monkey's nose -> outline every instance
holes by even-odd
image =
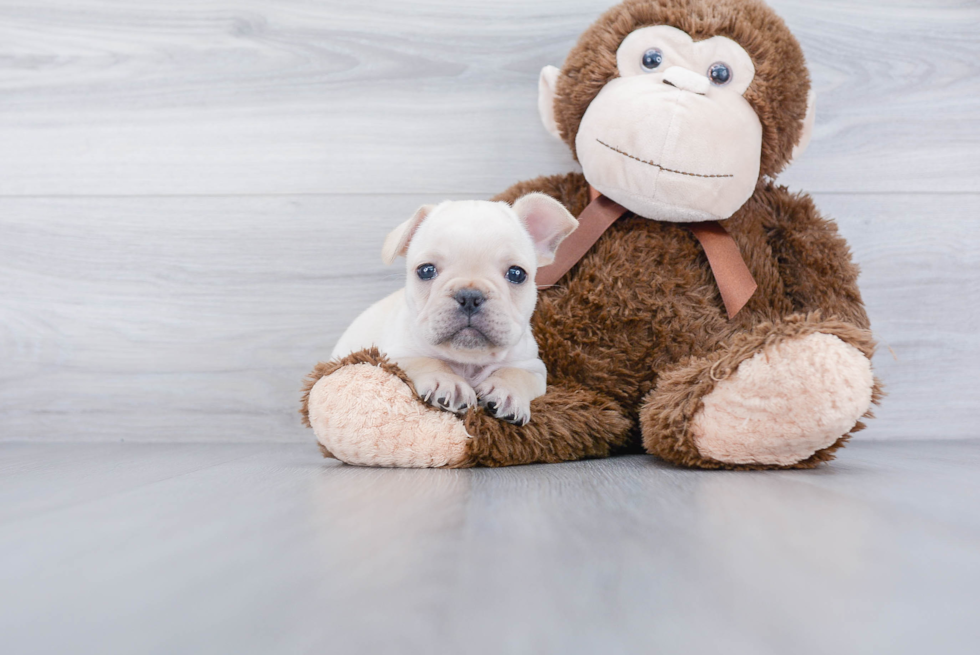
[[[465,288],[457,291],[454,298],[460,306],[461,311],[470,316],[478,312],[485,300],[484,294],[479,289]]]
[[[665,83],[685,91],[691,92],[700,95],[705,95],[708,91],[710,87],[710,82],[706,75],[700,75],[688,69],[678,66],[672,66],[665,71],[663,81]]]

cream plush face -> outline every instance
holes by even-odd
[[[586,178],[597,190],[640,216],[663,221],[688,222],[725,219],[731,216],[753,193],[759,177],[763,128],[751,105],[742,97],[756,74],[751,57],[733,40],[719,36],[696,42],[684,31],[664,25],[640,28],[627,35],[616,52],[618,76],[607,83],[589,105],[578,128],[574,145]],[[540,77],[539,107],[546,129],[559,136],[554,114],[555,88],[559,70],[546,66]],[[812,109],[808,116],[800,146],[805,146],[812,124]]]
[[[581,122],[575,145],[587,180],[603,194],[642,216],[658,220],[686,222],[729,218],[753,193],[759,174],[762,128],[757,116],[742,95],[754,78],[754,67],[748,54],[730,38],[718,37],[695,43],[687,33],[669,26],[653,26],[634,31],[622,43],[616,54],[620,77],[609,82],[590,105]],[[708,71],[719,65],[726,67],[715,74],[728,80],[721,84],[711,79]]]
[[[383,255],[388,262],[400,253],[406,256],[405,304],[410,314],[416,337],[434,350],[432,356],[463,363],[481,364],[512,347],[527,335],[537,296],[534,280],[537,267],[551,262],[559,242],[578,225],[564,207],[543,194],[533,194],[517,201],[513,208],[502,202],[472,201],[445,202],[437,206],[423,206],[412,218],[388,236]]]

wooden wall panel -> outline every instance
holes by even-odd
[[[387,231],[433,197],[388,195],[219,198],[0,199],[0,353],[0,439],[184,440],[289,440],[309,438],[295,416],[300,380],[319,358],[325,358],[346,325],[366,306],[402,284],[402,270],[380,263],[380,245]],[[972,220],[980,195],[830,195],[815,198],[827,215],[836,216],[863,269],[861,285],[881,346],[875,365],[890,394],[864,438],[974,437],[980,369],[977,299],[980,295],[980,223]]]
[[[536,82],[541,65],[560,62],[581,31],[611,2],[607,0],[465,2],[461,0],[380,0],[370,3],[315,0],[247,1],[183,0],[154,4],[96,0],[37,0],[30,3],[0,2],[0,439],[177,440],[309,440],[294,414],[299,380],[361,309],[401,283],[395,270],[382,267],[377,252],[385,232],[422,203],[446,198],[487,197],[520,179],[574,169],[566,148],[546,135],[536,116]],[[976,336],[980,238],[975,207],[980,199],[980,4],[966,0],[780,0],[772,2],[801,40],[819,96],[816,131],[809,152],[782,177],[791,187],[809,190],[842,227],[864,269],[862,287],[883,347],[875,362],[891,393],[865,438],[974,437],[980,350]]]
[[[181,1],[151,4],[98,0],[40,0],[0,5],[0,195],[68,195],[386,193],[453,192],[489,195],[520,179],[567,170],[572,164],[566,148],[545,134],[536,115],[536,78],[543,64],[559,64],[580,33],[610,2],[606,0],[506,0],[495,2],[377,0],[371,3],[289,0],[254,2]],[[779,2],[774,2],[805,48],[819,100],[815,138],[809,151],[785,180],[816,192],[980,192],[980,70],[976,45],[980,6],[963,0]]]

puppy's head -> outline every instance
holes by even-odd
[[[496,353],[515,345],[527,329],[536,301],[535,273],[538,267],[552,262],[560,242],[579,225],[562,204],[543,194],[534,193],[520,198],[512,207],[503,202],[459,201],[423,206],[409,219],[389,234],[384,245],[382,257],[389,264],[402,254],[407,260],[406,303],[413,316],[416,335],[429,344],[443,351],[446,358],[465,363],[481,363],[492,360]]]

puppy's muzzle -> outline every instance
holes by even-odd
[[[458,304],[461,311],[468,316],[472,316],[480,311],[485,300],[485,296],[480,290],[471,288],[465,288],[457,291],[454,298]]]

